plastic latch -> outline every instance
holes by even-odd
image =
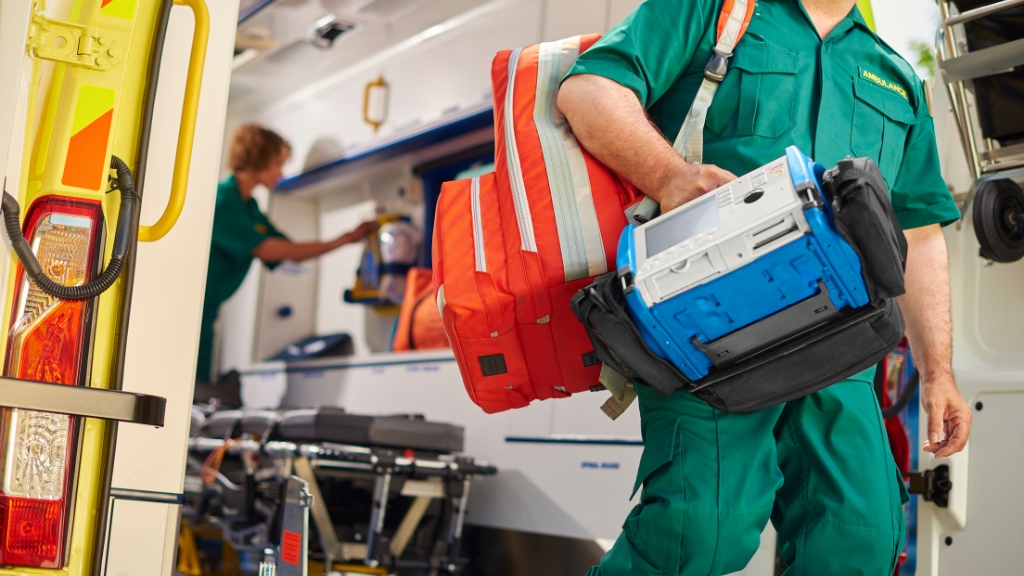
[[[622,292],[624,296],[629,295],[634,289],[634,275],[627,266],[618,270],[619,279],[621,284]]]
[[[806,181],[796,186],[796,192],[798,197],[802,202],[802,209],[807,210],[813,208],[823,209],[824,203],[818,190],[816,185],[810,181]]]
[[[728,62],[732,55],[732,53],[724,54],[715,49],[711,58],[705,68],[704,74],[705,80],[719,84],[723,81],[728,71]]]

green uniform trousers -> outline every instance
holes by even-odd
[[[725,413],[682,391],[667,397],[648,387],[638,387],[645,446],[635,489],[644,484],[640,502],[631,512],[615,545],[587,576],[666,575],[707,576],[736,572],[744,568],[759,546],[760,535],[770,518],[777,530],[779,550],[788,567],[785,576],[891,576],[906,532],[902,506],[909,498],[893,459],[872,385],[850,379],[805,398],[749,414]]]

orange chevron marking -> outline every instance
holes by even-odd
[[[71,137],[62,180],[63,185],[94,190],[98,190],[102,184],[107,149],[112,119],[113,109],[110,109],[97,119],[76,133]]]

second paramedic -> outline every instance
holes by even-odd
[[[291,241],[277,229],[260,209],[252,193],[259,184],[272,191],[282,178],[282,169],[290,154],[290,146],[280,135],[259,125],[249,124],[241,127],[234,133],[229,152],[229,166],[233,174],[218,186],[199,345],[196,400],[205,400],[204,396],[228,396],[220,399],[232,404],[237,402],[237,385],[225,385],[223,390],[212,391],[205,383],[217,380],[213,372],[214,325],[221,305],[239,289],[255,257],[259,259],[271,270],[285,260],[297,262],[316,257],[343,246],[363,241],[377,226],[375,222],[365,222],[354,230],[329,241],[300,243]]]
[[[688,165],[671,146],[696,96],[705,107],[704,68],[711,57],[722,0],[648,0],[578,59],[559,91],[558,104],[581,143],[601,161],[661,204],[666,212],[784,155],[786,147],[794,144],[828,167],[848,156],[874,158],[890,188],[892,205],[907,237],[906,294],[898,298],[921,379],[922,406],[929,424],[924,450],[943,458],[959,452],[967,442],[972,416],[954,381],[951,363],[950,293],[947,253],[941,229],[961,216],[940,174],[935,134],[922,82],[907,63],[873,33],[852,0],[759,0],[747,33],[736,47],[730,69],[706,113],[702,165]],[[759,546],[759,535],[771,519],[787,575],[890,576],[903,547],[905,487],[891,455],[872,382],[873,368],[804,398],[751,413],[724,413],[682,390],[667,397],[650,387],[638,387],[644,447],[635,488],[644,487],[640,501],[625,521],[620,538],[589,576],[664,575],[715,576],[742,570]]]

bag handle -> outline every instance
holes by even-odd
[[[756,6],[756,0],[726,0],[719,17],[717,28],[717,43],[704,71],[704,78],[691,107],[683,122],[673,146],[677,153],[688,162],[692,164],[701,164],[703,160],[703,135],[707,112],[711,105],[718,88],[728,72],[728,63],[736,46],[748,28]],[[637,224],[644,224],[657,216],[660,210],[660,204],[646,195],[631,216]]]

